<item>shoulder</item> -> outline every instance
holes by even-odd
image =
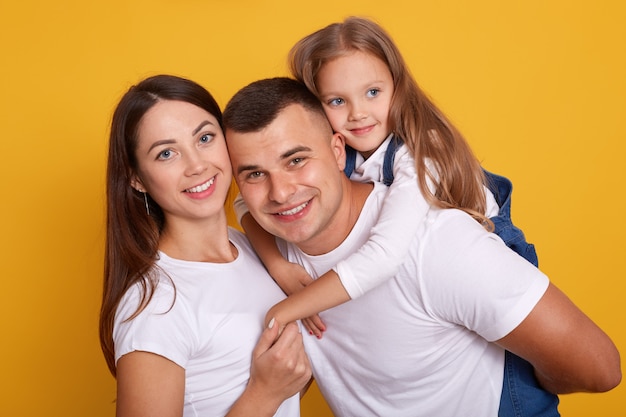
[[[425,276],[433,278],[436,286],[443,286],[446,281],[454,287],[466,290],[469,287],[502,287],[503,292],[519,285],[525,286],[537,279],[544,281],[547,277],[534,266],[505,245],[503,241],[496,234],[486,231],[483,226],[466,213],[455,209],[434,209],[429,211],[426,221],[422,224],[419,233],[419,253],[418,262]]]
[[[544,292],[549,282],[548,277],[530,263],[506,246],[498,236],[485,230],[478,222],[462,211],[451,209],[433,210],[423,228],[417,264],[433,311],[440,317],[448,321],[462,325],[480,334],[488,340],[495,340],[512,330],[528,313]]]
[[[474,219],[463,211],[455,209],[443,209],[431,208],[427,215],[421,231],[424,251],[431,254],[437,253],[441,256],[445,255],[459,257],[467,253],[476,253],[478,249],[488,244],[499,249],[507,249],[502,241],[497,235],[490,233]]]

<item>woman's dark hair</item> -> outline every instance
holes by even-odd
[[[200,107],[215,117],[221,126],[222,114],[218,104],[209,92],[197,83],[180,77],[168,75],[158,75],[146,79],[131,87],[122,97],[113,114],[110,135],[106,179],[107,211],[104,277],[104,284],[99,329],[101,346],[109,369],[115,377],[116,371],[112,333],[116,311],[122,297],[131,286],[138,284],[142,286],[142,299],[131,319],[141,312],[149,302],[156,286],[157,280],[153,273],[160,234],[164,224],[164,217],[161,209],[148,195],[131,188],[131,181],[137,171],[136,149],[139,125],[144,115],[160,100],[183,101]],[[147,214],[146,204],[150,208]]]

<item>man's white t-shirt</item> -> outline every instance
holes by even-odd
[[[536,268],[507,247],[497,235],[489,233],[468,215],[460,211],[430,209],[419,226],[410,246],[409,252],[396,275],[360,297],[319,314],[327,327],[322,340],[305,336],[305,346],[312,363],[314,375],[323,394],[336,416],[397,416],[420,417],[497,416],[503,380],[504,350],[492,343],[508,334],[527,316],[547,289],[549,279]],[[314,278],[321,275],[364,244],[378,218],[387,190],[383,184],[375,184],[351,233],[339,247],[321,256],[308,256],[292,245],[277,238],[280,250],[290,261],[301,263]]]

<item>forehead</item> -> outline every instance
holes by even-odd
[[[391,77],[391,73],[386,63],[376,56],[370,53],[357,50],[344,55],[342,55],[327,62],[320,68],[317,78],[318,83],[339,83],[338,86],[356,79],[369,79],[375,81],[388,81]]]
[[[206,120],[214,125],[218,125],[217,119],[211,114],[202,108],[188,102],[175,100],[158,100],[144,115],[141,119],[138,128],[139,137],[157,134],[159,136],[173,134],[178,131],[189,132],[190,135],[200,122]]]
[[[226,130],[227,141],[233,160],[245,154],[249,158],[256,155],[271,153],[278,155],[295,146],[304,146],[314,149],[320,147],[329,146],[332,130],[325,117],[314,112],[307,110],[299,104],[286,106],[268,126],[256,132],[242,133]]]

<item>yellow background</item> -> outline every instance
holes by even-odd
[[[0,1],[0,122],[1,147],[0,316],[2,379],[0,390],[0,416],[114,416],[115,383],[106,368],[98,345],[97,322],[101,292],[104,228],[104,181],[107,134],[111,111],[122,93],[141,78],[157,73],[171,73],[188,77],[206,86],[223,106],[237,89],[258,78],[285,74],[285,53],[296,40],[314,30],[353,13],[373,17],[389,30],[409,63],[417,80],[463,131],[486,168],[510,177],[515,185],[513,216],[539,251],[540,267],[615,340],[622,353],[626,352],[624,239],[626,231],[624,187],[626,147],[626,7],[622,1],[475,1],[321,0],[310,2],[243,0],[176,0]],[[624,384],[609,393],[563,395],[561,409],[563,416],[623,416],[626,391]],[[304,416],[326,416],[315,391],[306,397]]]

